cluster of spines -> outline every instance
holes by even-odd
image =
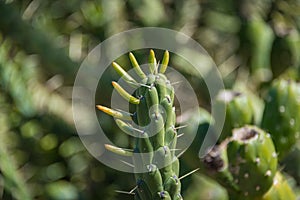
[[[173,107],[174,97],[174,89],[170,82],[164,74],[167,68],[169,60],[169,52],[165,51],[161,64],[156,61],[154,51],[150,49],[149,64],[150,74],[146,75],[143,71],[132,53],[128,55],[137,75],[142,79],[139,83],[129,75],[121,66],[114,62],[111,64],[120,75],[125,82],[135,88],[134,94],[130,94],[126,91],[116,82],[112,82],[112,85],[119,94],[130,103],[130,110],[133,114],[126,112],[112,109],[102,106],[97,106],[98,109],[114,117],[117,124],[122,131],[128,134],[136,136],[136,144],[134,150],[128,150],[110,145],[105,145],[106,149],[120,155],[127,156],[132,156],[136,171],[141,173],[136,173],[137,186],[135,192],[135,198],[143,200],[154,199],[182,199],[180,192],[181,186],[179,177],[179,162],[175,154],[177,138],[177,132],[175,126],[176,121],[175,108]],[[129,119],[137,125],[136,127],[126,122]]]

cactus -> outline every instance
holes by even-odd
[[[226,147],[227,147],[228,140],[225,140],[219,145],[214,146],[209,152],[203,159],[203,165],[204,165],[208,175],[214,179],[222,185],[227,190],[230,195],[230,196],[239,192],[239,190],[238,185],[234,182],[234,178],[229,170],[229,166]]]
[[[225,104],[226,108],[226,116],[224,126],[221,134],[219,138],[219,141],[223,141],[225,138],[230,137],[231,132],[233,128],[238,128],[243,126],[247,124],[252,124],[254,121],[254,109],[250,99],[249,96],[243,93],[229,90],[225,90],[220,92],[217,98],[217,103],[220,104]]]
[[[270,133],[274,142],[276,149],[279,154],[280,158],[284,157],[290,150],[294,145],[299,137],[300,125],[300,92],[299,85],[295,82],[291,80],[286,80],[280,79],[275,81],[269,91],[266,100],[266,105],[263,116],[262,123],[261,127]]]
[[[277,155],[272,141],[269,135],[262,130],[254,126],[246,126],[238,129],[234,129],[232,137],[224,141],[218,146],[217,146],[209,153],[204,158],[204,162],[209,172],[211,172],[212,176],[224,186],[225,186],[231,196],[235,196],[235,198],[248,198],[252,199],[256,197],[261,197],[271,188],[277,169]]]
[[[197,200],[201,199],[210,200],[228,200],[228,196],[226,190],[222,187],[216,182],[210,178],[204,175],[200,174],[194,174],[196,175],[192,175],[191,185],[185,192],[185,198],[191,200]]]
[[[272,45],[274,38],[274,34],[269,24],[264,21],[262,17],[256,16],[258,17],[253,17],[247,21],[246,25],[247,37],[251,45],[251,49],[250,66],[254,76],[258,82],[263,82],[268,81],[272,78],[272,74],[270,60],[269,58],[271,54]]]
[[[296,197],[290,186],[287,181],[284,177],[280,172],[277,172],[273,182],[273,184],[270,190],[265,194],[263,196],[256,199],[254,200],[285,200],[287,199],[292,200],[296,200]]]
[[[275,175],[277,170],[277,155],[272,141],[270,135],[266,133],[262,130],[253,126],[246,126],[239,129],[235,129],[233,132],[233,136],[231,140],[227,146],[227,151],[229,164],[229,168],[233,176],[236,183],[238,183],[240,189],[245,196],[254,197],[263,195],[271,186]],[[253,177],[254,179],[250,178]]]
[[[175,126],[175,108],[173,107],[174,97],[174,90],[166,76],[164,74],[167,68],[169,60],[169,54],[166,50],[160,66],[156,61],[155,54],[151,49],[149,59],[149,68],[151,73],[147,75],[143,72],[133,54],[131,52],[129,55],[130,60],[136,72],[141,79],[140,83],[134,80],[121,66],[116,63],[111,64],[115,70],[121,75],[123,80],[133,87],[137,87],[134,94],[129,94],[117,83],[113,81],[113,86],[120,95],[130,103],[130,110],[134,112],[131,114],[121,111],[114,110],[103,106],[97,106],[98,109],[116,118],[116,122],[120,129],[126,133],[133,135],[137,135],[136,140],[136,144],[133,150],[129,151],[115,146],[105,145],[106,149],[123,156],[132,156],[135,167],[147,172],[137,171],[136,176],[137,188],[135,194],[135,199],[145,200],[156,199],[182,199],[181,194],[181,186],[179,178],[179,161],[175,155],[175,151],[177,136],[177,132]],[[125,121],[130,119],[137,124],[137,128]]]
[[[291,175],[294,178],[298,185],[300,185],[300,155],[299,157],[300,151],[300,142],[298,142],[293,150],[287,154],[287,156],[283,159],[282,163],[284,167],[284,171]]]

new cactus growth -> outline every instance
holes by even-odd
[[[274,82],[268,93],[266,100],[266,105],[263,116],[262,123],[262,128],[268,131],[271,135],[275,145],[276,149],[279,153],[280,159],[284,156],[289,152],[291,148],[296,142],[299,137],[300,133],[300,92],[299,85],[295,82],[291,80],[283,80],[281,79]]]
[[[243,93],[235,91],[229,90],[225,90],[220,92],[217,98],[217,103],[220,104],[224,104],[226,107],[226,116],[224,126],[221,134],[218,141],[222,141],[226,138],[231,136],[232,129],[241,127],[247,124],[252,124],[254,120],[254,109],[252,105],[251,101],[247,95]]]
[[[123,89],[118,83],[113,82],[113,86],[120,95],[130,103],[130,110],[134,113],[130,114],[124,112],[115,110],[101,106],[96,107],[109,115],[115,117],[117,125],[126,133],[136,136],[136,144],[133,150],[131,151],[109,145],[106,145],[106,149],[118,154],[126,156],[132,156],[136,169],[140,169],[136,175],[137,188],[135,192],[135,199],[145,200],[156,199],[172,199],[177,200],[182,199],[181,194],[181,186],[179,176],[179,162],[175,154],[177,136],[177,132],[175,126],[175,108],[173,107],[174,97],[174,90],[170,82],[164,74],[167,68],[169,60],[169,54],[166,50],[160,66],[156,60],[154,50],[150,50],[149,63],[150,74],[145,74],[140,67],[132,52],[128,55],[137,75],[141,78],[140,83],[133,79],[121,66],[116,63],[111,64],[115,70],[121,75],[123,80],[136,88],[134,94],[130,94]],[[133,126],[124,120],[131,120],[138,126]]]

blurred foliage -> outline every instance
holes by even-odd
[[[132,199],[132,195],[120,194],[115,190],[129,191],[135,187],[133,177],[129,174],[118,172],[103,165],[89,155],[76,134],[71,109],[72,86],[78,67],[90,50],[113,34],[133,28],[149,26],[164,27],[180,31],[191,37],[201,44],[212,57],[218,66],[227,88],[246,88],[249,93],[264,96],[264,89],[275,77],[286,76],[299,80],[300,69],[300,0],[243,0],[239,1],[207,0],[95,0],[17,0],[0,0],[0,199]],[[202,176],[197,175],[187,179],[190,185],[183,193],[187,199],[227,199],[225,192],[220,188],[216,189],[213,182]],[[171,65],[182,72],[188,79],[196,91],[200,91],[198,95],[201,106],[210,111],[209,98],[205,84],[200,77],[196,77],[187,65],[182,63],[174,54]],[[111,133],[110,137],[117,143],[122,143],[122,146],[130,145],[128,138],[117,129],[110,118],[100,113],[99,118],[103,128]],[[191,150],[184,155],[182,171],[186,172],[198,164],[197,158],[191,158],[196,151]],[[99,88],[106,87],[111,80],[118,77],[110,71],[101,80]],[[101,96],[109,96],[113,88],[108,88],[103,94],[97,93],[96,103],[107,104]],[[299,183],[299,172],[290,167],[291,162],[287,159],[287,168]],[[300,156],[298,147],[291,154],[291,158]],[[129,61],[119,58],[125,66],[129,66]],[[142,51],[137,57],[141,59],[144,55]]]

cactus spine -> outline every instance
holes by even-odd
[[[126,133],[137,136],[135,148],[131,151],[109,145],[105,145],[106,149],[120,155],[127,156],[132,156],[135,167],[144,170],[145,172],[136,173],[137,188],[135,192],[135,199],[143,200],[158,199],[171,199],[178,200],[182,199],[181,194],[181,186],[179,178],[179,161],[175,155],[175,151],[177,138],[177,132],[175,128],[175,108],[173,107],[174,97],[174,90],[170,82],[164,74],[167,68],[169,60],[169,52],[165,51],[161,65],[158,64],[155,57],[154,51],[150,49],[149,64],[150,74],[145,74],[140,67],[132,52],[128,55],[136,73],[141,79],[140,83],[133,79],[121,66],[116,63],[111,64],[114,68],[122,77],[124,81],[136,88],[134,94],[130,94],[123,89],[118,83],[113,82],[113,86],[120,95],[130,103],[130,110],[134,112],[131,114],[124,112],[115,110],[101,106],[97,106],[98,109],[116,118],[116,122],[120,129]],[[139,127],[136,128],[125,120],[131,120]]]

